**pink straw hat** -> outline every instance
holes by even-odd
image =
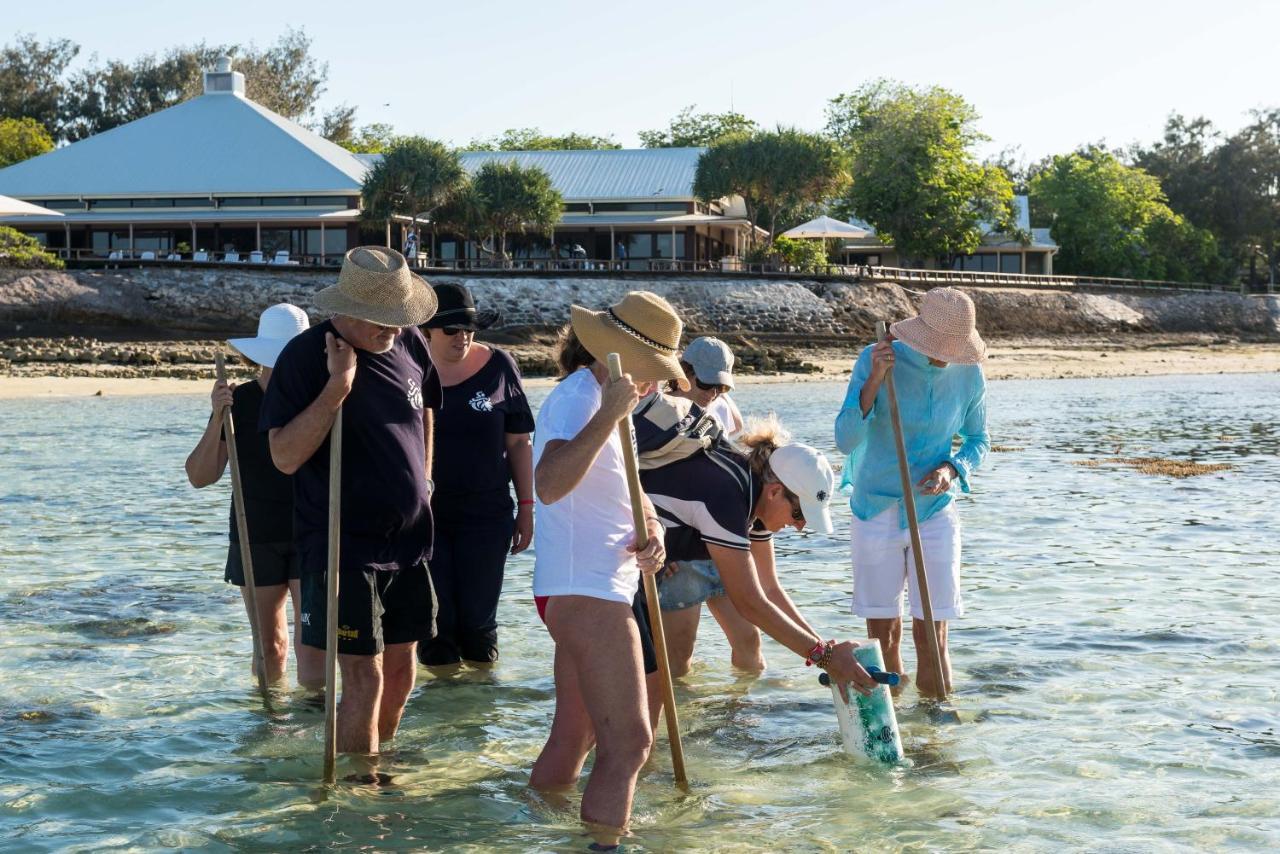
[[[976,314],[974,304],[968,295],[954,288],[937,288],[927,292],[923,298],[918,316],[892,324],[890,331],[894,337],[926,356],[944,362],[956,364],[978,364],[986,359],[986,346],[976,330]]]

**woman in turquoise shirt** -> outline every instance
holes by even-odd
[[[951,671],[947,646],[947,621],[963,614],[959,582],[961,530],[951,491],[954,485],[969,493],[969,477],[988,453],[984,378],[980,364],[987,350],[976,330],[974,305],[967,295],[949,287],[926,293],[918,316],[892,325],[890,340],[867,347],[859,354],[835,428],[836,446],[847,455],[843,483],[852,486],[851,550],[854,572],[853,612],[866,619],[869,636],[879,638],[889,670],[903,672],[901,653],[903,583],[909,589],[915,647],[919,652],[928,642],[919,598],[884,377],[893,371],[916,504],[934,618],[942,654],[943,674],[935,674],[930,657],[917,654],[917,687],[923,697],[942,697],[951,690]],[[958,450],[952,446],[956,435],[962,440]]]

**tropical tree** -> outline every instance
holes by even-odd
[[[699,159],[694,184],[695,196],[707,203],[726,197],[740,196],[744,201],[754,240],[755,225],[767,224],[770,245],[778,228],[811,205],[831,198],[843,189],[848,179],[843,158],[830,139],[791,128],[780,127],[775,130],[732,135],[714,142]]]
[[[691,147],[706,147],[729,136],[745,133],[749,134],[759,130],[757,123],[742,114],[732,111],[721,113],[695,113],[696,105],[691,105],[681,110],[671,121],[668,128],[638,132],[641,143],[646,148]]]
[[[457,153],[438,141],[413,136],[398,138],[367,173],[362,186],[363,218],[372,222],[389,222],[394,215],[408,216],[416,219],[427,219],[466,183],[466,175]]]
[[[52,150],[54,146],[53,141],[46,128],[33,118],[0,118],[0,169]]]
[[[976,129],[977,113],[962,97],[939,87],[920,89],[881,79],[829,101],[827,133],[850,154],[852,184],[840,213],[854,214],[875,226],[878,235],[893,244],[904,257],[952,259],[955,255],[972,253],[979,245],[985,230],[1012,232],[1015,214],[1011,181],[999,166],[981,164],[975,154],[976,145],[987,138]]]
[[[1222,274],[1216,263],[1217,249],[1212,235],[1169,209],[1158,179],[1138,168],[1125,165],[1112,153],[1097,147],[1054,157],[1047,168],[1030,181],[1031,198],[1038,209],[1051,219],[1051,234],[1060,247],[1055,264],[1062,272],[1088,275],[1209,281]]]
[[[62,269],[65,265],[61,259],[48,253],[35,238],[8,227],[0,227],[0,268],[37,269]]]
[[[65,39],[54,39],[42,44],[33,34],[18,34],[13,42],[0,49],[0,117],[13,118],[31,118],[43,125],[49,136],[56,140],[61,139],[62,105],[67,93],[64,73],[79,51],[77,44]]]
[[[573,132],[562,135],[548,135],[536,128],[522,128],[520,129],[508,129],[494,137],[473,139],[467,146],[469,150],[502,151],[543,150],[583,150],[618,149],[622,147],[610,137],[597,136]]]
[[[498,256],[506,260],[506,237],[508,233],[540,232],[550,234],[562,215],[563,197],[554,187],[548,174],[537,167],[523,167],[513,161],[492,160],[482,165],[471,180],[483,221],[498,240]]]

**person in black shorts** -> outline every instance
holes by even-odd
[[[484,666],[498,659],[497,610],[507,556],[527,550],[533,538],[533,476],[531,435],[534,421],[516,362],[506,351],[474,341],[474,334],[495,324],[501,316],[495,311],[477,312],[468,288],[453,283],[433,286],[438,300],[437,313],[422,327],[443,389],[443,407],[435,421],[432,512],[437,526],[430,569],[438,604],[436,639],[418,646],[418,659],[426,666],[448,666],[464,661]],[[510,491],[514,481],[516,497],[514,508]]]
[[[321,649],[325,647],[329,464],[329,431],[340,408],[343,416],[338,655],[343,690],[338,712],[337,747],[342,752],[374,754],[395,734],[416,675],[415,646],[434,636],[434,595],[426,564],[432,553],[434,529],[430,503],[432,409],[440,407],[440,386],[422,334],[415,328],[433,315],[437,299],[428,284],[410,271],[402,255],[384,247],[358,247],[347,252],[337,284],[316,294],[315,305],[334,316],[294,338],[281,354],[270,380],[259,426],[268,432],[272,457],[278,469],[294,474],[295,536],[301,560],[303,643]]]
[[[672,463],[641,472],[642,489],[652,502],[663,525],[668,560],[676,569],[675,579],[686,573],[698,573],[695,582],[682,586],[676,610],[668,610],[668,597],[677,589],[669,578],[660,589],[668,656],[673,675],[684,675],[690,667],[702,602],[724,597],[742,618],[806,660],[826,667],[839,683],[851,682],[858,691],[870,690],[876,684],[854,658],[855,643],[826,641],[803,617],[778,581],[772,535],[787,526],[800,530],[808,523],[823,534],[832,530],[828,503],[835,489],[834,474],[823,454],[808,446],[793,443],[775,418],[749,420],[736,446],[720,438],[711,446]],[[651,709],[662,701],[658,685],[650,678],[649,695]],[[735,663],[757,671],[765,665],[757,649],[757,662]],[[639,442],[645,442],[643,431],[651,426],[635,417]],[[711,564],[694,570],[697,563]]]
[[[291,338],[309,326],[306,313],[291,304],[279,304],[266,309],[260,317],[257,337],[232,339],[227,342],[261,370],[254,381],[234,385],[219,380],[212,390],[212,414],[200,441],[185,462],[186,473],[191,484],[199,489],[220,481],[229,460],[223,432],[223,411],[230,405],[236,429],[236,442],[257,596],[258,622],[262,634],[267,682],[274,684],[285,680],[289,643],[285,599],[292,599],[299,685],[313,689],[323,687],[323,657],[301,645],[298,556],[293,540],[293,499],[291,479],[273,466],[266,436],[258,432],[259,411],[277,356]],[[235,507],[230,508],[230,543],[226,561],[225,580],[243,589],[245,582]]]

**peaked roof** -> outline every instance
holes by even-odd
[[[557,150],[537,151],[482,151],[462,152],[461,157],[464,168],[473,173],[485,163],[492,161],[515,161],[523,167],[536,166],[548,174],[554,186],[566,200],[651,199],[656,201],[692,199],[694,179],[699,158],[706,148],[661,148],[655,149]]]
[[[0,170],[0,193],[26,198],[155,195],[174,196],[220,194],[295,194],[345,192],[358,193],[367,166],[348,151],[241,95],[226,92],[205,94],[113,129]]]

